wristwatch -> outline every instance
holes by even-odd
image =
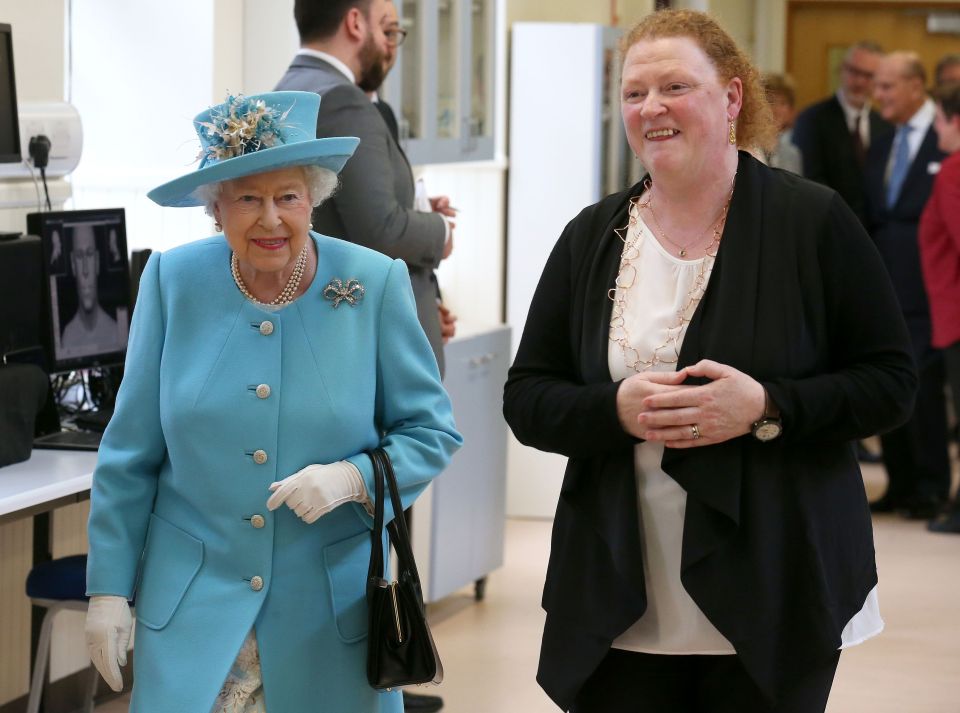
[[[783,429],[779,409],[769,396],[765,387],[764,390],[764,411],[760,418],[752,424],[751,429],[752,435],[758,440],[762,442],[768,442],[773,440],[780,436]]]

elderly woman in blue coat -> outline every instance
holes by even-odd
[[[110,686],[120,691],[132,624],[129,603],[136,596],[137,635],[131,712],[397,712],[403,710],[399,693],[378,693],[365,681],[366,630],[365,579],[370,550],[372,468],[364,452],[382,445],[392,460],[406,507],[441,470],[461,442],[430,346],[419,325],[404,263],[352,244],[310,232],[310,211],[336,188],[337,174],[359,142],[354,138],[314,138],[320,97],[313,93],[279,92],[232,98],[195,119],[203,151],[200,168],[149,193],[163,206],[206,206],[223,234],[153,255],[143,273],[115,415],[104,436],[93,484],[89,532],[87,641],[92,660]]]

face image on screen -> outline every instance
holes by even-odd
[[[49,313],[54,369],[81,368],[119,361],[126,348],[129,320],[129,274],[122,214],[81,215],[66,213],[43,213],[44,223],[41,232],[44,243],[45,272],[49,291]]]

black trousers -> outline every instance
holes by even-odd
[[[894,502],[903,503],[916,499],[943,500],[947,498],[950,484],[950,467],[947,443],[947,427],[945,388],[946,375],[942,356],[938,354],[919,369],[919,386],[913,414],[906,424],[881,436],[884,463],[889,479],[887,494]]]
[[[611,649],[579,693],[569,713],[824,713],[839,660],[839,651],[820,668],[811,673],[791,690],[786,692],[777,706],[771,706],[744,669],[736,655],[654,655]]]

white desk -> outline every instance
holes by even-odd
[[[87,499],[92,482],[92,475],[96,465],[97,453],[92,451],[44,450],[34,449],[29,460],[0,468],[0,524],[51,510],[61,506]]]

